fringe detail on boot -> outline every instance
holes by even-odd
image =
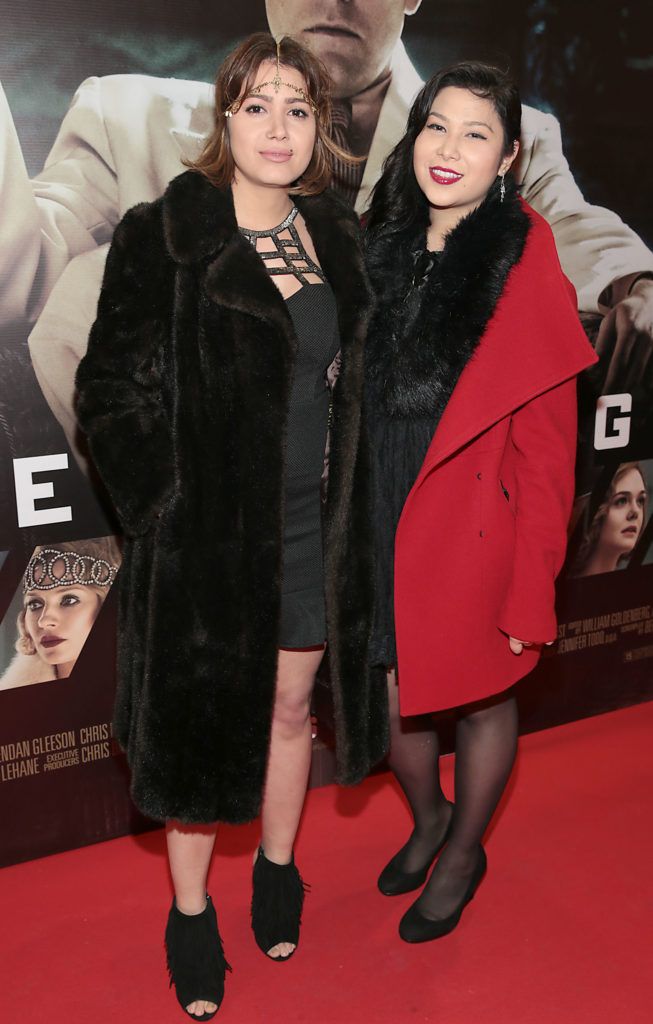
[[[200,915],[186,915],[179,911],[174,900],[168,919],[165,935],[165,943],[170,984],[175,986],[177,998],[182,1008],[197,1000],[210,1001],[220,1007],[224,994],[225,973],[232,968],[226,961],[221,938],[218,930],[217,917],[211,898],[207,896],[207,906]],[[214,1014],[208,1013],[194,1019],[200,1021],[209,1020]]]
[[[302,912],[305,894],[311,887],[302,880],[293,858],[288,865],[278,865],[268,860],[260,847],[253,871],[253,890],[251,910],[252,927],[257,944],[266,955],[271,948],[280,943],[298,944]],[[284,960],[290,957],[270,958]]]

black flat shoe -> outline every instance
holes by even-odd
[[[287,865],[279,865],[265,858],[263,848],[259,848],[253,871],[253,889],[251,911],[252,927],[257,945],[272,962],[286,962],[294,953],[298,945],[302,911],[305,893],[308,887],[301,878],[293,858]],[[280,943],[289,943],[295,945],[295,949],[285,956],[271,957],[268,951]]]
[[[178,1001],[186,1013],[195,1021],[208,1021],[217,1013],[217,1009],[199,1016],[189,1013],[186,1007],[197,1000],[215,1003],[219,1010],[224,995],[225,972],[232,969],[225,960],[222,942],[218,931],[217,916],[211,899],[208,895],[206,907],[202,913],[195,915],[187,915],[178,910],[174,899],[169,915],[165,935],[165,943],[170,981],[170,987],[174,984]]]
[[[451,815],[445,831],[423,868],[414,872],[407,872],[401,869],[401,865],[407,844],[399,850],[382,871],[377,881],[377,885],[382,895],[391,896],[405,894],[419,888],[424,884],[429,870],[435,858],[448,840],[453,822],[453,804],[447,801],[451,809]]]
[[[430,941],[450,933],[457,925],[467,904],[472,900],[479,885],[487,870],[487,859],[483,847],[479,846],[478,860],[463,899],[454,912],[445,918],[434,920],[424,917],[417,908],[417,903],[413,903],[401,919],[399,927],[399,935],[405,942],[416,943]]]

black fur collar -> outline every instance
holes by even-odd
[[[202,262],[216,255],[235,237],[240,237],[230,188],[219,189],[212,185],[204,175],[195,171],[186,171],[170,181],[164,197],[164,227],[169,251],[176,262],[183,264]],[[293,200],[298,207],[309,227],[320,233],[327,229],[330,221],[342,214],[352,221],[354,214],[338,195],[329,189],[315,196],[292,196]]]
[[[231,189],[217,189],[200,173],[188,170],[171,181],[163,198],[163,223],[168,250],[175,263],[202,267],[204,287],[208,296],[217,303],[272,322],[283,329],[288,329],[290,321],[283,299],[253,248],[238,230]],[[293,198],[307,225],[321,265],[338,301],[340,327],[346,338],[349,321],[365,321],[372,301],[360,244],[360,224],[352,208],[334,192],[327,190],[315,196]]]
[[[412,284],[415,270],[415,252],[424,248],[424,228],[380,239],[368,248],[368,267],[378,304],[369,335],[367,353],[368,376],[375,401],[387,416],[433,419],[436,425],[465,366],[473,356],[504,289],[510,270],[521,258],[531,223],[511,182],[504,203],[500,202],[498,185],[493,187],[484,202],[451,230],[434,272],[415,291]],[[406,314],[411,304],[416,308],[412,317]]]

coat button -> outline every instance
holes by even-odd
[[[478,480],[482,480],[482,473],[480,472],[479,471],[476,475],[476,476]]]
[[[481,530],[479,531],[479,535],[482,539],[484,536],[485,535],[483,530]]]

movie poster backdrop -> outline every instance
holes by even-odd
[[[210,83],[223,56],[236,40],[260,28],[295,34],[317,48],[335,78],[336,111],[346,142],[366,159],[355,179],[337,183],[362,212],[384,158],[402,133],[409,105],[425,76],[454,59],[477,58],[511,67],[527,105],[518,175],[524,196],[553,225],[563,266],[577,288],[582,321],[601,359],[580,381],[577,487],[568,558],[559,583],[559,640],[519,689],[523,730],[533,730],[652,698],[653,692],[653,253],[653,211],[642,171],[652,163],[649,109],[652,27],[649,6],[620,0],[562,5],[544,0],[505,0],[500,11],[480,0],[411,0],[257,0],[248,4],[115,0],[109,5],[89,0],[3,3],[0,110],[0,822],[0,864],[10,863],[148,827],[129,801],[126,763],[111,735],[120,534],[77,432],[73,409],[73,377],[93,318],[102,270],[113,229],[128,205],[155,197],[200,147],[210,116]],[[318,739],[313,781],[329,781],[331,763]],[[330,713],[320,687],[317,713],[326,735]],[[151,134],[139,131],[145,109]]]

